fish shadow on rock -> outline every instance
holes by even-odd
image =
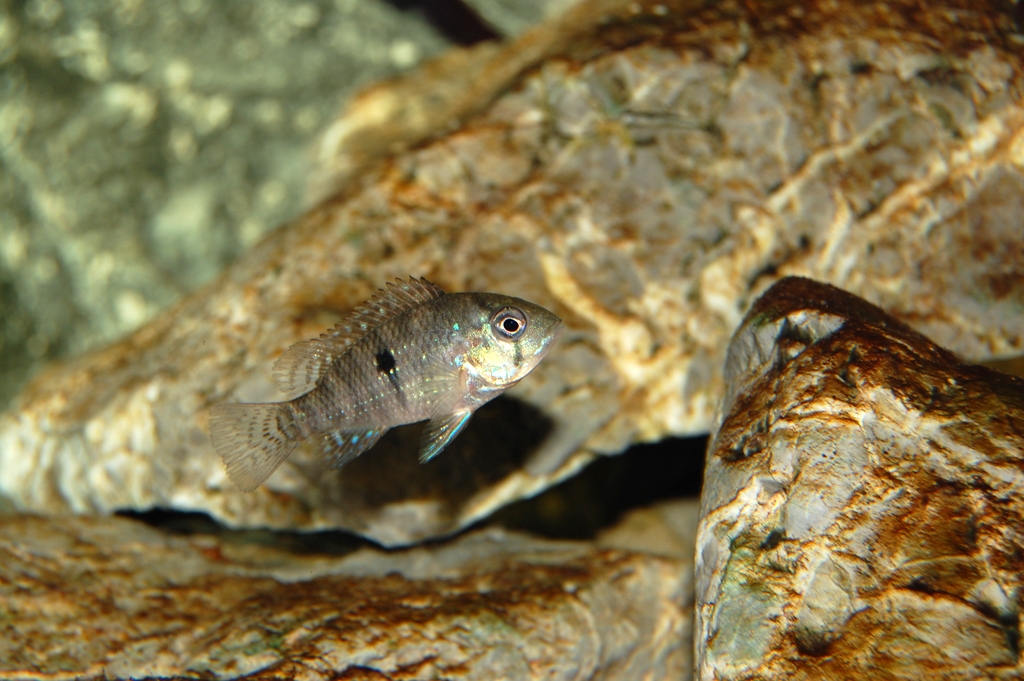
[[[437,520],[454,518],[461,505],[478,493],[523,467],[554,429],[554,422],[538,408],[504,394],[478,409],[467,427],[439,456],[425,464],[419,464],[418,455],[423,422],[390,430],[376,446],[338,471],[323,472],[312,468],[306,470],[321,479],[321,489],[337,505],[357,514],[372,513],[389,505],[409,501],[436,501],[443,517]]]

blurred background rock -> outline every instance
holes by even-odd
[[[269,230],[296,216],[303,209],[311,142],[358,88],[408,69],[454,45],[514,35],[573,2],[477,0],[471,3],[364,0],[268,0],[257,3],[222,3],[199,0],[147,3],[136,0],[10,0],[0,3],[0,411],[43,362],[78,354],[123,336],[204,283]]]
[[[493,27],[503,35],[510,37],[517,36],[533,25],[559,14],[580,0],[466,0],[466,4],[489,25]]]

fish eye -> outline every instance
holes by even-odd
[[[527,317],[522,311],[516,308],[504,308],[494,315],[491,321],[491,325],[497,336],[504,340],[516,340],[522,336],[526,329],[527,325]]]

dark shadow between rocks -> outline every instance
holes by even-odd
[[[669,438],[656,443],[636,445],[620,455],[599,458],[577,475],[532,498],[519,501],[500,509],[482,523],[559,539],[593,539],[604,529],[614,525],[628,510],[644,507],[666,499],[700,496],[708,436],[685,438]]]
[[[502,37],[498,31],[479,16],[472,6],[461,0],[384,0],[390,5],[404,12],[414,11],[420,14],[427,23],[449,40],[463,47],[471,46],[487,40],[496,40]]]
[[[644,507],[667,499],[699,496],[700,491],[707,436],[686,438],[670,438],[660,442],[635,446],[620,455],[598,459],[577,475],[533,497],[506,506],[466,531],[483,526],[498,526],[554,539],[592,539],[632,509]],[[213,535],[225,543],[272,546],[300,554],[342,555],[366,546],[379,546],[372,541],[344,531],[324,531],[310,532],[227,528],[203,513],[185,513],[159,509],[143,512],[124,511],[117,514],[180,535]],[[471,436],[469,441],[461,445],[453,444],[451,453],[460,461],[451,463],[462,490],[473,490],[472,479],[482,471],[473,468],[474,448],[513,429],[510,423],[501,421],[506,411],[527,407],[519,416],[530,415],[534,410],[512,398],[509,405],[483,408],[478,415],[483,417],[473,433],[468,429],[461,437]],[[417,467],[415,446],[420,428],[416,426],[397,433],[389,450],[395,459],[409,459]],[[431,485],[445,486],[448,482],[443,476],[430,476]],[[515,461],[507,458],[500,468],[507,474]],[[381,469],[368,466],[361,479],[368,480],[370,473]],[[386,487],[380,483],[394,478],[382,475],[374,489]]]
[[[305,532],[291,530],[245,529],[230,528],[218,522],[207,514],[198,512],[183,512],[164,509],[153,509],[145,511],[119,511],[115,515],[139,521],[173,535],[188,536],[213,536],[226,545],[252,545],[272,547],[301,555],[319,555],[342,556],[364,547],[378,547],[375,543],[362,537],[340,530]]]
[[[434,502],[441,522],[447,521],[475,495],[521,469],[554,430],[554,423],[537,408],[508,396],[502,396],[478,410],[465,430],[436,458],[425,464],[419,464],[418,455],[423,424],[405,426],[390,430],[373,449],[338,471],[322,471],[306,457],[306,463],[297,462],[310,475],[321,479],[320,488],[326,496],[324,507],[356,509],[361,517],[371,517],[388,507],[406,502]]]

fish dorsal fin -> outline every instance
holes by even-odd
[[[351,317],[338,326],[351,325],[358,338],[368,331],[422,304],[443,296],[445,291],[423,278],[417,280],[411,277],[407,280],[396,279],[395,283],[389,283],[368,301],[355,308]]]
[[[423,278],[417,279],[411,277],[407,280],[398,279],[393,283],[389,283],[368,301],[355,308],[350,316],[319,337],[297,343],[288,348],[274,364],[273,372],[278,388],[292,398],[306,393],[313,389],[335,361],[353,344],[369,331],[417,306],[443,296],[445,291]]]
[[[339,324],[318,338],[299,342],[289,347],[273,365],[273,374],[278,388],[291,400],[312,390],[334,361],[354,342],[354,338],[346,334],[343,324]]]

